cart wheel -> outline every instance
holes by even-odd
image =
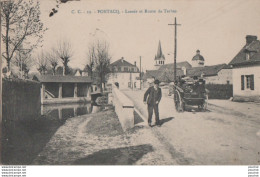
[[[183,102],[179,92],[177,90],[174,95],[175,108],[177,112],[183,112],[185,108],[185,106],[184,102]]]
[[[207,110],[208,102],[208,94],[206,94],[205,97],[204,104],[203,102],[202,108],[205,112]]]

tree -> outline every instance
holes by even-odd
[[[23,48],[19,48],[16,52],[16,54],[14,58],[13,63],[14,64],[19,68],[20,78],[28,78],[28,74],[30,70],[33,65],[33,64],[32,60],[33,61],[31,56],[30,51],[22,49]]]
[[[54,75],[56,74],[56,67],[58,66],[58,62],[59,62],[58,58],[55,52],[55,51],[54,47],[52,50],[47,53],[46,54],[46,58],[49,62],[51,66],[53,76]]]
[[[61,41],[59,41],[57,46],[58,46],[55,50],[55,51],[57,55],[61,61],[63,65],[63,75],[67,75],[69,73],[69,69],[68,64],[70,60],[73,55],[73,51],[71,45],[71,43],[69,41],[65,40]]]
[[[32,0],[28,1],[20,0],[15,1],[7,1],[1,2],[1,11],[3,31],[2,36],[3,41],[5,50],[2,54],[3,58],[5,58],[7,62],[7,67],[10,72],[10,63],[15,53],[19,48],[22,45],[30,52],[38,46],[42,42],[42,38],[44,33],[47,29],[43,29],[43,24],[40,20],[40,6],[39,2],[34,3]]]
[[[93,78],[93,72],[95,64],[96,56],[95,44],[93,44],[89,46],[87,56],[87,63],[85,67],[85,69],[88,73],[88,74],[91,78],[92,80]]]
[[[47,71],[48,65],[48,61],[43,51],[39,54],[38,54],[36,58],[35,57],[35,62],[37,63],[35,63],[37,67],[37,69],[40,73],[41,75],[45,75]]]
[[[99,77],[99,81],[100,87],[101,92],[103,92],[103,89],[102,84],[105,84],[106,80],[106,76],[109,72],[109,68],[111,57],[109,53],[109,45],[106,41],[102,41],[102,42],[98,40],[95,46],[95,58],[94,63],[95,67],[95,71]]]

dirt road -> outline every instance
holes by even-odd
[[[173,160],[177,162],[177,164],[190,165],[239,165],[260,164],[260,104],[236,103],[226,100],[211,100],[207,111],[203,112],[199,112],[195,109],[191,107],[185,112],[181,113],[177,113],[174,108],[173,99],[164,95],[159,106],[161,120],[163,125],[160,127],[155,127],[151,128],[154,135],[161,144],[167,149]],[[127,96],[133,100],[136,109],[138,109],[144,117],[147,117],[147,107],[142,102],[144,91],[123,91]]]

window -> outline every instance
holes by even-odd
[[[250,58],[250,53],[248,52],[246,52],[246,60],[249,60]]]
[[[131,71],[134,72],[134,68],[131,68]]]
[[[241,75],[241,90],[254,90],[254,75]]]
[[[124,67],[124,71],[128,71],[128,67]]]
[[[121,67],[118,67],[118,71],[121,71]]]

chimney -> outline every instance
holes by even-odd
[[[136,65],[136,60],[134,63],[135,67]]]
[[[121,59],[121,62],[123,62],[124,58],[123,56]]]
[[[258,40],[257,39],[257,36],[249,35],[247,35],[246,38],[246,45],[248,45],[254,41]]]

